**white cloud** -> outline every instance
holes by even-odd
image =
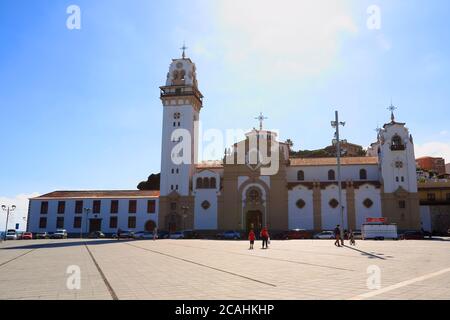
[[[416,155],[416,157],[430,156],[433,157],[442,157],[446,160],[446,164],[450,162],[450,143],[436,142],[429,142],[420,145],[416,145],[415,149]]]
[[[8,228],[14,228],[16,223],[20,223],[20,229],[25,230],[26,223],[23,218],[27,218],[28,210],[29,198],[38,197],[41,194],[35,193],[31,194],[19,194],[12,198],[6,197],[0,197],[0,206],[2,205],[11,206],[15,204],[16,208],[10,215],[8,224]],[[6,212],[2,210],[0,213],[0,232],[3,232],[5,229],[6,216]]]
[[[356,34],[358,30],[351,16],[345,1],[317,0],[313,1],[307,0],[222,0],[219,5],[219,20],[222,32],[220,39],[225,49],[225,56],[230,66],[238,68],[242,73],[242,68],[256,78],[269,79],[274,76],[297,77],[302,74],[319,74],[332,65],[339,50],[341,35],[346,34]]]

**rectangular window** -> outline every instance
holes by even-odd
[[[82,217],[76,217],[75,216],[74,221],[73,227],[76,229],[80,229],[81,227],[82,221]]]
[[[405,209],[406,207],[406,201],[404,200],[400,200],[399,203],[399,208],[401,209]]]
[[[99,214],[101,209],[101,200],[96,200],[94,201],[93,202],[93,213],[95,214]]]
[[[64,217],[57,217],[56,226],[57,229],[63,229],[64,227]]]
[[[170,210],[175,211],[177,208],[177,203],[176,202],[172,202],[170,205]]]
[[[427,196],[427,200],[430,201],[434,201],[436,200],[436,196],[435,193],[428,193]]]
[[[154,200],[148,200],[147,207],[147,212],[148,214],[152,214],[156,212],[156,201]]]
[[[83,208],[83,202],[82,200],[80,201],[76,201],[75,206],[75,214],[82,214]]]
[[[132,216],[134,217],[129,217],[128,220],[128,228],[132,229],[136,228],[136,217]]]
[[[112,214],[116,214],[118,213],[119,205],[119,201],[117,200],[112,200],[111,202],[111,206],[110,213]]]
[[[118,218],[116,217],[110,217],[109,227],[112,229],[116,229],[118,225]]]
[[[48,202],[46,201],[42,202],[41,201],[41,206],[40,213],[43,214],[47,214],[48,212]]]
[[[45,218],[40,218],[39,223],[39,228],[41,229],[45,229],[47,226],[47,218],[43,217]]]
[[[135,214],[137,210],[137,200],[129,200],[129,213]]]
[[[65,206],[66,202],[64,201],[60,201],[58,202],[58,206],[57,213],[60,214],[64,214],[65,212]]]

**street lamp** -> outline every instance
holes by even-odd
[[[5,230],[4,237],[5,242],[6,240],[6,236],[8,228],[9,217],[10,213],[14,211],[16,208],[15,204],[10,207],[11,206],[2,205],[2,209],[4,212],[5,210],[7,215],[6,218]]]
[[[88,218],[89,214],[91,211],[91,209],[89,208],[84,208],[83,210],[86,214],[86,223],[85,221],[86,228],[86,232],[89,232],[87,231],[88,229]],[[82,226],[81,225],[80,238],[83,238]]]
[[[186,229],[186,225],[185,221],[187,217],[188,217],[187,212],[189,209],[189,207],[187,206],[182,206],[181,208],[183,211],[183,227],[184,231]]]
[[[340,126],[344,127],[346,123],[339,121],[339,116],[338,111],[335,111],[335,121],[331,121],[331,126],[336,129],[335,136],[335,140],[332,141],[336,143],[337,171],[338,181],[339,203],[341,214],[341,239],[342,245],[344,242],[344,207],[342,204],[342,190],[341,167],[341,147],[340,134],[339,130]]]

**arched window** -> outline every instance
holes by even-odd
[[[391,142],[391,150],[396,151],[406,150],[405,149],[405,147],[401,138],[398,134],[395,134],[392,139]]]
[[[210,184],[209,185],[211,189],[216,189],[216,178],[212,177],[210,180]]]
[[[363,169],[361,169],[360,172],[360,180],[367,180],[367,170]]]
[[[197,178],[196,184],[196,188],[199,189],[203,188],[203,182],[202,178]]]
[[[332,181],[336,180],[335,173],[335,171],[333,170],[329,170],[328,173],[328,180]]]
[[[259,201],[261,197],[260,198],[260,194],[258,190],[256,189],[251,189],[248,194],[248,199],[253,202],[255,202]]]
[[[203,177],[203,188],[209,188],[209,178],[205,177],[204,179]]]
[[[305,180],[305,176],[304,171],[301,170],[297,172],[297,180],[299,181],[303,181]]]

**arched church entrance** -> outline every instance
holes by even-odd
[[[156,223],[152,220],[148,220],[145,224],[145,231],[149,232],[153,232],[156,226]]]
[[[171,233],[178,231],[181,227],[181,217],[176,213],[172,213],[167,216],[166,217],[166,224],[165,222],[166,230],[169,231]]]
[[[247,232],[251,230],[252,228],[255,232],[261,230],[263,226],[263,213],[259,210],[252,210],[247,212],[246,217],[246,226]]]

